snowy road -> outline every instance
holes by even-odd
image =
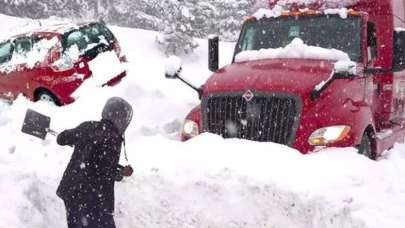
[[[186,143],[177,142],[180,127],[185,115],[198,101],[196,93],[177,81],[164,80],[164,56],[158,50],[154,42],[156,33],[148,31],[113,27],[129,60],[129,76],[120,84],[113,88],[81,90],[81,98],[74,104],[60,109],[41,103],[34,104],[21,97],[11,106],[0,102],[0,204],[0,228],[34,228],[65,227],[65,218],[63,204],[55,195],[56,188],[71,154],[71,149],[57,146],[51,136],[43,142],[21,134],[20,129],[25,110],[29,107],[52,116],[52,126],[57,131],[73,127],[85,120],[100,118],[101,109],[106,99],[115,95],[124,97],[134,105],[134,121],[127,134],[130,161],[135,169],[135,176],[116,186],[116,206],[117,228],[157,227],[228,227],[323,228],[327,227],[392,228],[405,227],[405,145],[397,145],[393,150],[388,152],[377,162],[371,161],[357,154],[353,148],[333,149],[305,156],[290,148],[270,143],[259,143],[236,140],[225,140],[213,135],[203,135]],[[206,41],[199,41],[201,46],[194,55],[188,57],[184,64],[185,76],[196,84],[202,84],[209,75],[207,64]],[[25,24],[23,20],[0,15],[2,35],[9,33],[11,26]],[[221,44],[223,63],[230,62],[233,48],[232,44]]]

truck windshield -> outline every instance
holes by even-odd
[[[235,55],[243,51],[285,47],[295,38],[299,38],[303,40],[305,44],[329,49],[333,48],[347,53],[350,57],[352,61],[360,61],[361,55],[361,21],[360,17],[350,17],[343,19],[338,16],[329,16],[322,15],[318,16],[306,16],[297,18],[287,17],[281,17],[274,19],[263,19],[256,21],[248,21],[245,25],[241,37],[237,46]]]

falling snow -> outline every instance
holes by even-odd
[[[134,176],[116,185],[116,207],[115,216],[119,228],[147,227],[253,227],[297,227],[326,228],[357,227],[362,228],[403,227],[405,220],[403,213],[405,206],[405,145],[397,144],[377,161],[371,161],[358,154],[355,148],[332,148],[305,156],[289,147],[272,143],[261,143],[235,139],[224,139],[216,135],[204,134],[185,143],[178,142],[183,121],[189,110],[199,104],[198,95],[178,81],[164,79],[164,73],[175,73],[183,65],[183,76],[195,85],[202,85],[212,73],[207,70],[207,41],[197,39],[198,47],[182,63],[178,57],[172,57],[168,60],[155,43],[157,32],[119,27],[112,27],[130,62],[124,66],[129,74],[120,84],[111,88],[81,86],[76,103],[63,107],[55,107],[43,102],[33,103],[20,95],[11,106],[8,102],[0,101],[0,137],[7,139],[0,142],[1,151],[0,156],[0,188],[5,194],[0,194],[0,227],[26,228],[65,227],[65,214],[63,202],[56,196],[55,191],[70,157],[72,149],[59,147],[50,135],[44,142],[19,133],[26,109],[32,108],[52,117],[52,128],[58,131],[74,127],[83,121],[100,119],[101,110],[107,99],[113,96],[122,96],[134,106],[134,119],[127,132],[129,162],[134,166],[135,172]],[[271,58],[305,58],[324,59],[336,61],[333,72],[356,72],[348,55],[342,51],[309,46],[297,38],[284,48],[242,52],[235,57],[237,62]],[[107,52],[94,62],[93,69],[96,80],[101,80],[104,72],[122,72],[122,66],[109,65],[118,59]],[[225,123],[226,132],[232,137],[237,135],[239,126],[245,127],[262,113],[259,106],[252,104],[247,107],[246,117],[237,122],[229,121]],[[220,42],[221,66],[231,62],[235,43]],[[8,33],[11,27],[26,24],[26,20],[0,15],[2,23],[1,32]],[[354,1],[336,1],[327,4],[349,7]],[[75,59],[80,54],[76,46],[69,50],[69,58]],[[311,3],[311,0],[285,0],[278,3]],[[193,17],[193,12],[184,8],[179,12],[186,18]],[[280,13],[282,8],[277,8],[268,15],[276,18]],[[330,11],[344,18],[346,10]],[[393,133],[388,131],[376,137],[386,137]],[[86,171],[88,166],[82,162],[78,167]],[[258,11],[258,17],[265,15],[267,11]],[[82,216],[81,221],[84,226],[89,222]],[[35,64],[39,54],[30,63]],[[22,5],[25,1],[12,1]]]

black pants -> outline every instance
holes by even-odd
[[[68,228],[115,228],[115,224],[113,214],[107,212],[102,208],[92,202],[82,202],[64,201],[66,208]]]

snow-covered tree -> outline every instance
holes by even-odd
[[[48,3],[46,2],[31,0],[0,0],[0,11],[1,13],[5,13],[11,15],[22,17],[26,17],[35,18],[35,19],[43,17],[46,13],[48,9]]]
[[[196,47],[195,43],[191,37],[206,38],[209,34],[214,33],[219,34],[222,40],[235,41],[238,36],[241,24],[246,16],[252,14],[256,6],[266,7],[267,0],[39,0],[0,0],[0,13],[23,17],[38,18],[45,18],[54,16],[77,20],[95,20],[102,19],[109,23],[125,26],[151,30],[162,31],[162,35],[159,40],[168,53],[177,52],[190,52]]]
[[[267,0],[256,0],[255,5],[254,3],[253,9],[256,10],[262,8],[267,8],[269,5],[269,1]]]
[[[216,33],[216,25],[215,27],[216,22],[215,18],[219,17],[218,16],[218,12],[214,5],[210,1],[192,0],[188,0],[186,4],[194,18],[194,19],[191,23],[193,31],[193,36],[196,37],[205,38],[209,34]]]
[[[164,0],[162,3],[162,9],[161,7],[163,28],[157,39],[158,44],[163,47],[164,51],[166,55],[175,55],[186,54],[191,52],[198,46],[194,39],[194,32],[192,26],[192,22],[195,21],[195,17],[192,13],[190,9],[188,4],[184,4],[184,1],[172,0]]]
[[[145,29],[152,30],[159,30],[161,25],[160,14],[160,0],[120,0],[115,3],[115,8],[119,14],[115,18],[111,18],[107,21],[111,22],[116,23],[120,25]]]
[[[232,41],[236,40],[239,34],[241,26],[243,23],[246,17],[252,13],[253,7],[256,1],[254,0],[227,0],[221,1],[211,0],[219,12],[216,19],[217,23],[217,28],[222,39]]]

